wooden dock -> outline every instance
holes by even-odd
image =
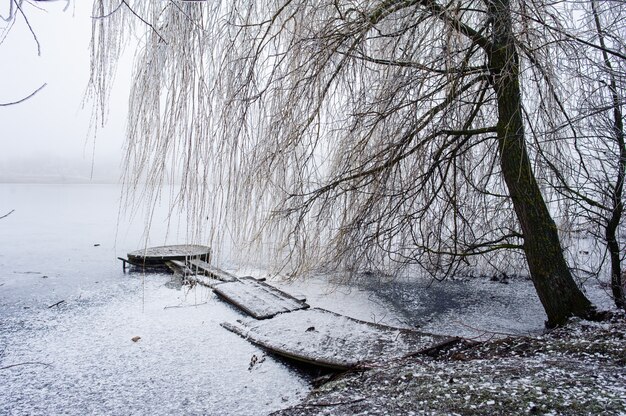
[[[271,318],[279,314],[309,308],[308,304],[264,282],[255,279],[251,277],[245,277],[232,282],[225,283],[215,287],[214,292],[230,303],[236,306],[254,318],[259,319],[266,319]]]
[[[311,308],[303,299],[299,299],[259,279],[248,277],[239,277],[209,265],[210,248],[201,246],[169,246],[137,251],[129,254],[127,262],[139,262],[144,265],[164,264],[185,281],[209,287],[221,298],[251,317],[232,323],[222,323],[223,327],[276,354],[310,364],[335,369],[364,369],[409,355],[422,354],[458,340],[454,338],[429,334],[362,321],[321,309]]]
[[[455,341],[454,338],[434,335],[362,321],[321,309],[313,308],[282,314],[268,320],[245,319],[232,323],[222,323],[223,327],[245,338],[251,342],[275,353],[305,363],[339,370],[356,369],[367,369],[391,360],[422,353]]]
[[[177,261],[183,261],[194,260],[206,262],[210,261],[211,251],[210,247],[199,245],[187,245],[178,245],[151,247],[129,252],[127,258],[119,257],[117,258],[123,262],[123,270],[126,271],[127,265],[148,269],[153,268],[163,268],[167,266],[166,262]]]

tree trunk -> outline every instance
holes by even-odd
[[[547,326],[551,327],[563,324],[571,316],[590,317],[594,312],[593,306],[577,286],[566,263],[561,247],[556,225],[551,217],[533,173],[526,147],[522,114],[521,92],[519,81],[519,60],[514,41],[511,22],[509,0],[491,0],[489,4],[489,10],[493,23],[493,46],[488,52],[493,84],[498,103],[498,118],[497,131],[502,173],[510,194],[524,237],[524,249],[533,283],[548,317]]]
[[[623,114],[614,71],[608,55],[603,32],[597,8],[597,1],[592,1],[591,3],[595,26],[600,44],[603,49],[602,53],[607,75],[610,79],[608,84],[612,100],[613,118],[613,137],[619,150],[619,158],[614,187],[609,187],[612,191],[611,196],[613,209],[605,227],[605,238],[610,257],[611,267],[611,288],[615,306],[626,311],[626,302],[622,277],[621,262],[620,258],[621,254],[617,236],[617,232],[624,209],[623,199],[623,191],[626,172],[626,145],[624,131]]]

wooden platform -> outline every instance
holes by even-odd
[[[164,265],[165,262],[174,260],[183,261],[193,259],[208,261],[210,260],[211,249],[207,246],[195,245],[173,245],[167,246],[152,247],[138,250],[128,253],[126,262],[136,266],[147,266]]]
[[[281,313],[294,311],[309,308],[308,304],[266,283],[257,280],[251,277],[240,278],[235,281],[222,284],[214,288],[215,293],[230,303],[234,305],[256,319],[264,319],[271,318]]]
[[[271,319],[261,321],[253,319],[240,320],[234,323],[222,323],[223,327],[272,352],[293,359],[315,365],[336,369],[365,369],[387,361],[413,354],[419,354],[441,345],[456,342],[456,338],[428,334],[361,321],[318,308],[312,308],[278,315]]]

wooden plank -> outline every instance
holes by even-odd
[[[309,305],[274,287],[250,277],[245,277],[233,282],[224,283],[215,288],[215,293],[230,303],[234,305],[256,319],[267,319],[284,312],[289,312],[308,308]]]
[[[188,268],[185,262],[178,260],[169,260],[164,263],[174,274],[184,276],[182,277],[194,274],[192,270]]]
[[[226,282],[232,282],[237,280],[236,276],[212,266],[207,262],[200,259],[192,259],[187,261],[188,266],[193,270],[200,272],[212,278]]]
[[[311,364],[336,369],[363,369],[372,367],[394,359],[429,351],[438,345],[453,342],[454,338],[423,333],[407,329],[402,329],[361,321],[321,309],[313,308],[279,315],[271,319],[260,321],[251,319],[241,320],[234,323],[222,323],[223,327],[246,338],[251,342],[277,354]]]
[[[214,289],[218,284],[225,283],[221,280],[214,279],[208,276],[200,275],[196,274],[195,271],[188,267],[187,263],[177,260],[170,260],[165,262],[165,265],[177,275],[179,275],[185,282],[198,284]]]
[[[194,274],[190,274],[192,275],[185,276],[184,279],[191,282],[214,289],[217,285],[224,284],[224,282],[207,276]]]

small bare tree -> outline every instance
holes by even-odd
[[[585,41],[586,45],[578,45],[567,52],[571,88],[570,93],[571,119],[565,129],[572,130],[569,148],[575,150],[575,157],[565,160],[570,166],[552,166],[555,174],[555,189],[563,195],[570,204],[571,216],[604,247],[599,253],[600,261],[586,266],[587,273],[598,275],[608,260],[611,290],[616,306],[622,309],[626,308],[622,264],[626,251],[624,247],[624,181],[626,173],[626,150],[623,107],[626,100],[626,58],[619,53],[625,50],[626,25],[624,21],[626,6],[621,2],[591,0],[576,6],[577,14],[583,17],[578,36]]]

